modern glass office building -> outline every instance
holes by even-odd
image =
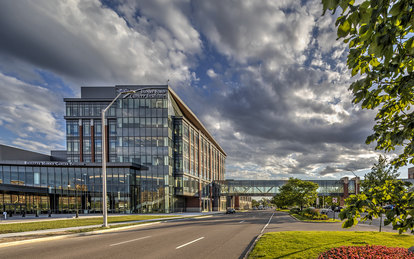
[[[103,143],[102,134],[106,130],[106,144],[108,168],[107,175],[109,213],[162,213],[192,211],[208,211],[226,208],[226,197],[212,197],[212,181],[224,179],[226,154],[199,120],[168,85],[124,85],[108,87],[81,87],[81,98],[65,98],[66,110],[66,134],[67,150],[55,152],[50,156],[0,145],[0,209],[18,213],[23,211],[32,212],[74,213],[76,210],[82,213],[90,213],[101,212],[102,188],[101,171]],[[101,113],[115,98],[118,94],[130,90],[136,90],[135,94],[120,97],[106,113],[106,122],[101,121]]]
[[[134,163],[148,167],[148,170],[141,172],[141,177],[147,179],[144,184],[139,185],[143,203],[138,208],[139,213],[186,211],[206,211],[226,207],[219,197],[213,201],[212,192],[212,181],[224,179],[225,163],[226,154],[199,120],[170,87],[166,85],[139,86],[135,85],[122,85],[113,87],[81,87],[81,98],[65,98],[66,106],[67,144],[67,156],[68,162],[100,163],[102,159],[102,131],[106,129],[108,154],[106,161],[116,163]],[[103,124],[101,120],[101,112],[119,93],[136,89],[136,94],[121,97],[107,112],[107,121]]]

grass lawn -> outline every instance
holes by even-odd
[[[0,224],[0,234],[9,233],[30,231],[50,229],[63,228],[80,226],[97,225],[102,224],[102,218],[100,217],[98,218],[84,218],[63,220],[47,221],[30,222],[26,223],[15,224]],[[128,216],[120,216],[108,217],[108,223],[113,223],[133,221],[152,219],[161,219],[175,216],[166,215],[166,216],[127,215]]]
[[[389,247],[403,247],[408,248],[414,245],[414,235],[399,235],[395,233],[377,232],[366,232],[316,231],[288,231],[284,232],[273,232],[264,234],[257,243],[248,258],[316,258],[321,253],[331,248],[343,246],[351,246],[378,245],[383,245]]]

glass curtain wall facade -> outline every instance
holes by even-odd
[[[127,162],[141,164],[149,168],[141,174],[139,190],[139,213],[186,211],[189,203],[194,204],[203,210],[211,210],[211,182],[216,179],[224,179],[224,166],[225,154],[190,110],[168,86],[163,86],[126,86],[104,87],[88,87],[83,90],[81,98],[66,98],[67,154],[68,162],[101,162],[102,146],[102,131],[107,130],[109,155],[107,161],[120,163]],[[100,111],[106,107],[115,97],[117,93],[129,90],[138,90],[135,94],[117,100],[107,113],[107,126],[102,126],[101,115]],[[105,95],[97,94],[99,91],[110,93]]]
[[[22,163],[9,163],[3,162],[0,166],[0,210],[15,213],[21,213],[24,211],[27,213],[49,213],[75,213],[76,209],[80,213],[102,213],[102,189],[101,164],[61,163],[35,163],[33,165]],[[129,163],[121,164],[108,164],[107,173],[108,203],[108,211],[111,213],[125,213],[138,212],[140,203],[138,192],[139,186],[142,185],[141,181],[143,172],[140,166]]]
[[[132,162],[146,166],[150,169],[140,177],[143,184],[140,185],[140,213],[161,212],[170,212],[171,204],[172,187],[169,183],[173,184],[172,177],[172,151],[170,143],[172,142],[172,131],[171,118],[168,117],[167,102],[167,98],[142,98],[138,95],[131,98],[123,99],[118,101],[116,105],[116,143],[115,145],[117,162]]]

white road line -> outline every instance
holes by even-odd
[[[242,223],[246,220],[243,220],[238,223]]]
[[[192,219],[201,219],[213,217],[212,215],[205,215],[207,216],[196,217]]]
[[[275,213],[273,213],[271,217],[270,216],[269,220],[266,225],[265,225],[261,231],[262,234],[263,232],[269,224],[272,218]]]
[[[150,237],[152,236],[144,236],[146,237],[141,237],[139,238],[126,241],[118,243],[112,244],[109,246],[114,246],[123,244],[131,242],[140,240],[145,239]]]
[[[204,237],[201,237],[199,238],[187,243],[180,246],[176,247],[176,249],[179,249],[183,247],[198,241],[202,239],[204,239]]]

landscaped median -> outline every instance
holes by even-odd
[[[320,213],[319,210],[310,208],[305,209],[301,212],[299,208],[294,208],[287,211],[289,214],[298,220],[306,222],[321,223],[326,223],[341,222],[340,220],[336,219],[329,218],[328,216]]]
[[[414,236],[410,235],[399,235],[396,233],[374,232],[351,232],[329,231],[288,231],[284,232],[273,232],[264,234],[258,241],[250,254],[248,258],[302,258],[317,258],[322,253],[332,248],[344,246],[355,246],[378,245],[390,247],[399,247],[408,248],[414,245]]]
[[[287,212],[289,213],[289,214],[298,220],[305,222],[320,223],[330,223],[341,222],[340,220],[336,219],[329,218],[327,219],[309,219],[309,218],[296,213]]]
[[[54,229],[59,229],[64,228],[75,227],[92,226],[102,224],[102,219],[100,216],[95,218],[81,218],[75,219],[42,221],[34,222],[20,223],[0,224],[0,234],[21,232],[41,230]],[[179,217],[168,215],[164,216],[142,215],[128,215],[124,216],[116,216],[108,217],[108,223],[120,223],[125,222],[125,224],[129,224],[133,221],[150,220],[161,220],[166,218]]]

